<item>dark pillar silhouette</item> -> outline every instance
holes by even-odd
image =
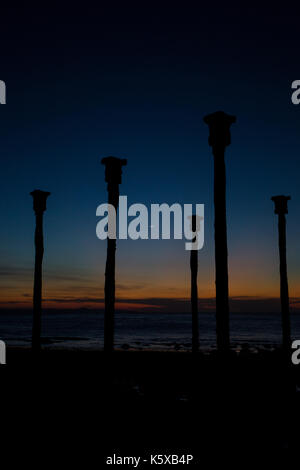
[[[107,352],[112,352],[114,348],[114,324],[115,302],[115,262],[116,240],[108,237],[107,240],[107,256],[105,274],[105,306],[104,329],[104,350]],[[119,198],[119,184],[121,184],[122,166],[127,165],[127,160],[109,156],[101,160],[101,163],[105,165],[105,181],[107,182],[108,198],[108,203],[114,206],[116,213],[118,208]]]
[[[192,352],[195,353],[199,350],[199,338],[198,315],[198,292],[197,285],[198,263],[198,250],[191,250],[190,255],[191,282],[191,299],[192,321]],[[191,218],[192,231],[196,233],[197,225],[197,215],[192,215]],[[196,236],[192,241],[194,243],[196,240]]]
[[[288,279],[287,274],[286,247],[286,218],[285,216],[288,212],[288,206],[287,202],[291,199],[290,196],[285,196],[275,196],[271,198],[275,204],[275,212],[278,216],[279,247],[280,267],[280,288],[281,302],[282,324],[282,336],[283,348],[285,352],[289,352],[291,344],[291,337],[289,305]]]
[[[42,300],[42,264],[44,251],[43,234],[43,214],[46,209],[46,200],[51,193],[39,190],[35,190],[29,194],[33,197],[33,207],[36,217],[35,240],[35,262],[34,279],[33,302],[33,317],[32,340],[32,347],[34,352],[39,352],[41,345],[41,322]]]
[[[220,352],[226,352],[230,349],[229,328],[229,309],[228,286],[228,262],[227,239],[226,208],[226,181],[225,158],[225,147],[231,144],[230,125],[236,122],[236,117],[227,114],[221,111],[205,116],[204,121],[209,127],[209,144],[212,148],[214,159],[214,195],[215,217],[215,260],[216,292],[216,323],[217,347]]]

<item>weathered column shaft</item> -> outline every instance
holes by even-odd
[[[105,337],[104,347],[106,351],[112,351],[114,347],[114,327],[115,305],[115,265],[116,243],[116,239],[112,239],[108,237],[107,240],[107,256],[105,272],[105,285],[104,289],[105,293],[105,305],[104,328],[104,339]],[[114,206],[114,207],[117,214],[119,195],[119,185],[111,183],[108,186],[108,203]]]
[[[287,196],[275,196],[271,198],[275,204],[275,212],[278,216],[279,253],[280,279],[281,317],[282,315],[282,339],[283,349],[288,352],[291,346],[291,330],[290,323],[289,298],[287,268],[286,249],[286,215],[288,212],[288,208],[287,204],[291,197]]]
[[[35,352],[39,351],[41,347],[41,326],[42,304],[42,266],[44,250],[43,233],[43,214],[46,209],[46,200],[51,193],[39,190],[35,190],[29,194],[33,197],[33,207],[35,214],[36,223],[35,230],[35,262],[34,277],[33,300],[33,314],[32,337],[32,347]]]
[[[281,300],[282,322],[282,331],[283,345],[285,349],[290,347],[291,341],[290,315],[289,310],[289,300],[288,281],[287,272],[286,249],[286,219],[285,214],[279,214],[278,220],[279,242],[280,269],[280,292]]]
[[[37,213],[36,216],[35,241],[35,265],[34,278],[33,301],[33,317],[32,340],[32,347],[35,349],[40,349],[41,325],[42,301],[42,265],[44,249],[43,242],[43,213]]]
[[[214,159],[214,195],[215,217],[214,223],[215,235],[215,273],[216,295],[216,323],[217,343],[218,349],[225,350],[229,348],[230,341],[229,334],[229,303],[228,280],[228,260],[227,237],[226,206],[226,172],[225,167],[224,148],[213,149]]]
[[[190,258],[191,278],[191,298],[192,320],[192,351],[197,352],[199,348],[198,311],[198,293],[197,284],[198,262],[198,250],[191,250]]]
[[[198,290],[197,285],[198,263],[198,243],[195,250],[191,250],[190,257],[191,281],[191,301],[192,323],[192,352],[197,352],[199,349],[199,337],[198,314]],[[197,241],[198,232],[200,228],[199,224],[200,224],[199,216],[195,214],[190,217],[191,219],[191,230],[197,235],[193,238],[192,242],[194,245]]]
[[[105,273],[105,283],[104,287],[105,301],[104,326],[104,350],[111,353],[114,349],[114,328],[115,306],[115,267],[116,245],[116,239],[110,238],[108,233],[107,244],[107,255]],[[127,160],[110,156],[102,159],[102,162],[105,166],[105,181],[107,182],[108,200],[108,204],[114,207],[116,215],[119,201],[119,184],[121,183],[122,167],[127,164]],[[108,220],[108,224],[110,225],[110,220]]]

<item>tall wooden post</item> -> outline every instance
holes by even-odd
[[[192,321],[192,352],[194,353],[198,352],[199,348],[199,337],[198,314],[198,290],[197,285],[198,263],[198,249],[194,250],[191,250],[190,257],[191,281],[191,299]],[[197,232],[197,215],[191,215],[192,220],[191,223],[193,232]],[[196,237],[191,241],[194,243],[197,237]]]
[[[105,305],[104,328],[104,350],[111,353],[114,349],[114,325],[115,303],[115,263],[116,239],[107,237],[107,256],[105,274]],[[127,160],[110,156],[102,159],[101,163],[105,165],[105,180],[107,183],[108,199],[108,203],[114,207],[116,212],[118,207],[119,199],[119,184],[121,184],[122,166],[127,165]]]
[[[33,197],[33,208],[36,216],[35,239],[35,263],[34,278],[33,301],[33,316],[32,339],[32,348],[34,352],[39,352],[41,347],[41,325],[42,303],[42,264],[44,251],[43,234],[43,214],[46,209],[46,200],[51,193],[39,190],[35,190],[29,194]]]
[[[229,307],[228,284],[228,261],[227,238],[226,207],[226,179],[225,156],[225,147],[231,144],[230,128],[231,124],[236,122],[236,118],[221,111],[205,116],[204,121],[209,127],[209,144],[212,148],[214,159],[214,195],[215,217],[215,260],[216,294],[216,323],[217,347],[220,352],[228,352],[230,347],[229,326]]]
[[[289,352],[291,345],[291,332],[290,323],[289,300],[286,253],[286,218],[285,216],[288,212],[288,207],[287,202],[291,199],[290,196],[275,196],[271,198],[275,204],[275,212],[278,216],[279,249],[280,267],[280,288],[281,304],[282,326],[282,338],[283,348],[285,352]]]

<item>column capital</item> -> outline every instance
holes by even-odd
[[[45,211],[46,209],[46,203],[48,196],[52,193],[40,190],[35,190],[31,192],[30,193],[30,194],[33,198],[33,208],[36,214],[37,213],[41,213]]]
[[[221,147],[225,147],[231,144],[230,128],[231,124],[236,123],[236,117],[228,114],[222,111],[218,111],[204,117],[204,121],[209,127],[209,132],[210,132],[208,141],[210,146],[214,147],[216,146]]]
[[[274,202],[275,206],[275,214],[287,214],[288,212],[288,202],[291,198],[290,196],[278,195],[279,196],[274,196],[270,199]]]
[[[111,156],[107,156],[109,157],[102,158],[101,163],[106,166],[105,167],[105,180],[108,184],[109,183],[121,184],[122,166],[126,166],[127,164],[127,159],[122,159],[115,157]]]

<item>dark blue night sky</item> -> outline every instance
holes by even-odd
[[[213,160],[208,141],[208,129],[202,120],[205,115],[220,109],[237,116],[237,123],[232,126],[232,143],[226,154],[230,293],[233,298],[257,299],[278,297],[277,228],[271,196],[278,194],[291,195],[288,219],[288,263],[291,299],[300,300],[299,143],[300,107],[291,103],[291,83],[299,77],[299,12],[286,7],[221,6],[216,3],[206,6],[199,2],[183,7],[135,8],[116,3],[110,7],[99,2],[97,7],[54,7],[49,11],[27,6],[22,9],[4,7],[1,31],[1,78],[7,85],[7,104],[0,107],[1,169],[1,301],[3,306],[29,306],[32,287],[34,214],[29,192],[36,188],[51,191],[45,216],[45,297],[47,307],[83,305],[96,306],[102,299],[106,244],[96,238],[96,207],[108,199],[101,157],[111,155],[128,158],[128,166],[124,169],[121,194],[126,194],[130,203],[205,203],[205,246],[199,253],[199,297],[206,298],[214,297],[213,190]],[[181,299],[189,296],[189,260],[182,241],[120,241],[118,245],[117,274],[117,296],[125,302],[140,300],[141,305],[152,299]]]

